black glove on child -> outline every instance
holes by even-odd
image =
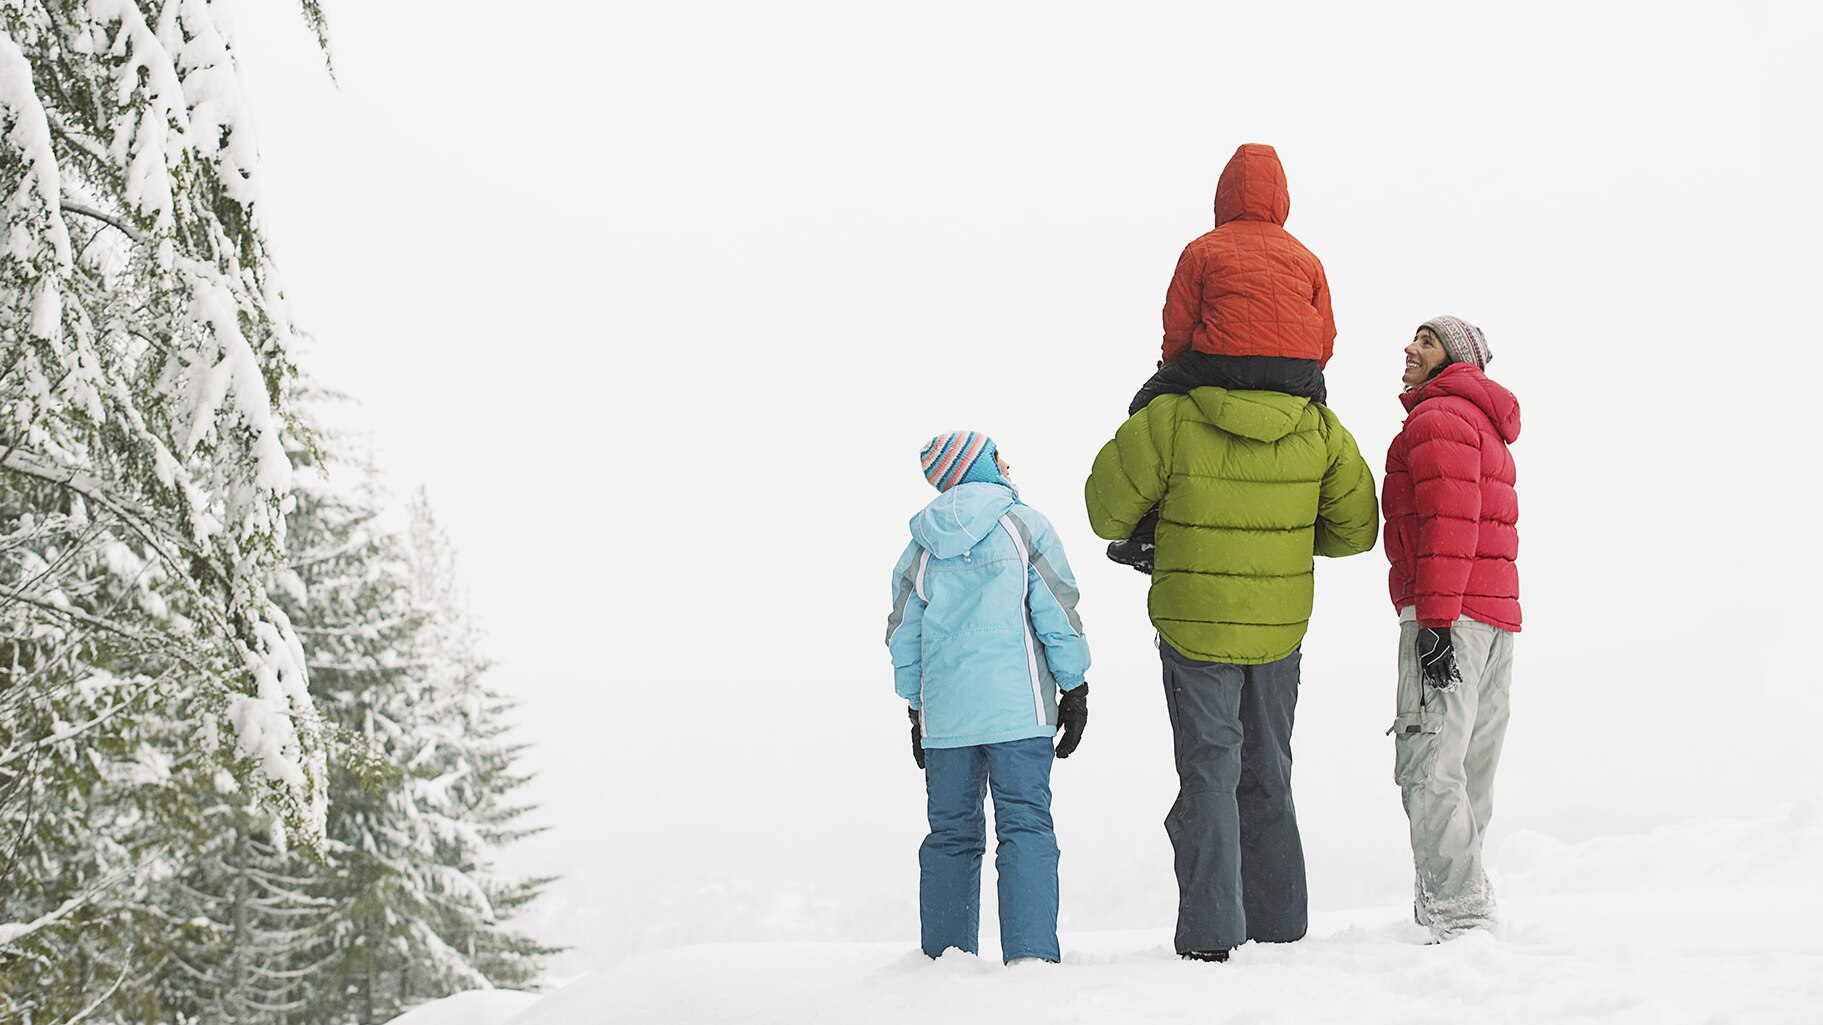
[[[1080,742],[1087,719],[1087,702],[1088,685],[1086,681],[1078,687],[1062,692],[1058,704],[1058,730],[1059,740],[1056,746],[1056,758],[1067,758],[1075,751]]]
[[[1058,730],[1060,739],[1056,748],[1057,757],[1066,758],[1077,749],[1087,720],[1087,695],[1088,687],[1086,681],[1080,687],[1062,693],[1058,706],[1059,723]],[[918,709],[907,708],[911,727],[910,733],[914,760],[920,769],[926,768],[926,755],[922,743],[921,714]]]
[[[1443,691],[1453,691],[1462,680],[1454,655],[1452,638],[1449,628],[1420,628],[1416,642],[1416,648],[1422,682]]]
[[[921,770],[925,768],[926,757],[922,742],[921,715],[920,710],[907,707],[911,724],[911,740],[913,756],[917,766]]]

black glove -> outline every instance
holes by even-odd
[[[1448,628],[1420,628],[1416,642],[1421,678],[1424,683],[1443,691],[1452,691],[1462,680],[1454,655],[1451,634]]]
[[[910,732],[913,756],[918,768],[925,769],[926,757],[922,742],[921,714],[919,710],[907,707],[912,728]]]
[[[1059,740],[1056,746],[1056,756],[1061,759],[1069,757],[1078,747],[1088,718],[1087,703],[1088,686],[1086,681],[1078,687],[1062,692],[1058,704],[1058,730]]]

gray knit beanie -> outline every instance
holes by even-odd
[[[1471,363],[1479,368],[1485,368],[1492,358],[1492,352],[1481,329],[1456,316],[1438,316],[1424,322],[1419,329],[1430,328],[1444,346],[1451,362]]]

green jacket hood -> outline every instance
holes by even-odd
[[[1189,397],[1208,422],[1232,434],[1263,442],[1275,442],[1291,434],[1298,427],[1311,399],[1270,391],[1233,391],[1217,387],[1204,387],[1189,391]]]

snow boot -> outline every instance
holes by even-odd
[[[1231,951],[1227,949],[1216,949],[1212,950],[1196,950],[1181,952],[1179,955],[1181,959],[1213,963],[1224,963],[1228,961]]]
[[[1113,541],[1108,545],[1107,556],[1111,561],[1131,567],[1149,576],[1153,571],[1156,532],[1158,513],[1155,507],[1141,518],[1129,539]]]

